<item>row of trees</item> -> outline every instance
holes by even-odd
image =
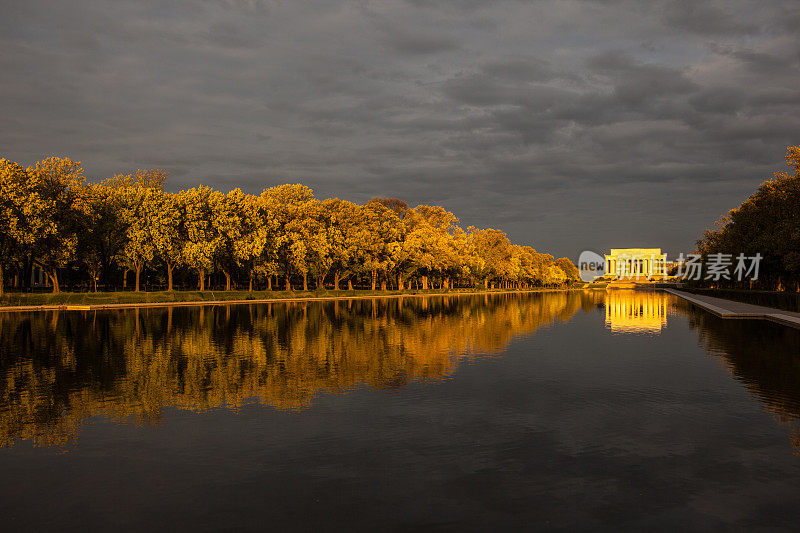
[[[173,194],[162,190],[168,173],[161,170],[142,170],[96,182],[86,181],[80,162],[51,156],[27,168],[0,158],[0,295],[6,270],[12,286],[24,287],[34,266],[42,269],[55,293],[67,278],[73,286],[110,287],[121,280],[124,287],[130,271],[135,275],[134,288],[139,291],[142,273],[147,269],[162,273],[167,290],[173,290],[174,272],[195,274],[199,290],[205,290],[207,277],[214,271],[224,277],[227,291],[244,282],[249,287],[283,288],[290,291],[294,286],[341,289],[345,282],[348,287],[445,289],[457,286],[521,288],[539,285],[558,285],[579,277],[576,267],[566,258],[556,260],[527,246],[513,245],[504,233],[496,229],[460,228],[456,216],[439,206],[422,205],[412,208],[398,199],[376,198],[364,205],[336,199],[316,200],[311,189],[300,184],[271,187],[256,196],[234,189],[226,195],[203,185]]]
[[[735,256],[741,253],[751,257],[760,252],[762,257],[758,282],[751,285],[766,289],[787,290],[800,290],[800,146],[787,148],[786,160],[791,172],[776,172],[773,179],[765,181],[754,194],[739,206],[717,221],[715,229],[705,231],[698,243],[698,252],[707,258],[709,254],[723,253]],[[734,286],[750,283],[730,281],[720,284]]]

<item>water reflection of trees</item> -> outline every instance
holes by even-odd
[[[48,312],[0,315],[0,443],[8,445],[19,439],[31,439],[41,445],[61,444],[75,437],[83,420],[93,415],[156,424],[164,407],[200,410],[218,406],[237,406],[251,399],[281,409],[305,408],[319,391],[342,392],[362,384],[380,388],[398,387],[417,379],[438,380],[451,374],[462,356],[499,353],[513,337],[532,332],[556,320],[568,321],[579,308],[594,309],[594,301],[579,293],[560,292],[531,295],[508,295],[370,300],[91,312]]]
[[[688,313],[690,325],[697,331],[703,344],[709,353],[720,358],[732,375],[743,384],[751,395],[761,401],[778,422],[792,428],[792,445],[796,454],[800,454],[800,330],[763,321],[747,320],[726,320],[692,308]]]

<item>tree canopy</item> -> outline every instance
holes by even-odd
[[[717,222],[714,229],[706,230],[697,243],[698,252],[706,257],[710,254],[731,254],[734,259],[740,254],[751,256],[762,255],[758,282],[753,284],[764,288],[800,290],[800,146],[788,147],[785,159],[791,172],[776,172],[773,177],[762,184],[757,191],[738,207],[730,211]],[[740,284],[735,280],[730,280],[729,285]]]
[[[226,194],[202,185],[172,194],[163,189],[169,172],[162,169],[146,169],[93,181],[86,181],[81,164],[67,158],[49,157],[25,169],[15,163],[0,159],[0,276],[8,271],[7,284],[20,288],[31,278],[31,268],[40,268],[55,292],[65,280],[72,288],[126,285],[129,271],[135,274],[134,290],[140,290],[143,273],[152,274],[157,286],[173,290],[173,273],[177,273],[180,286],[194,285],[205,291],[210,276],[229,290],[244,282],[250,288],[317,289],[334,288],[407,289],[467,287],[518,288],[559,285],[576,278],[574,265],[567,259],[540,253],[531,247],[513,244],[501,230],[460,227],[458,217],[441,206],[421,205],[413,208],[400,199],[376,197],[363,205],[335,198],[318,200],[310,188],[299,183],[269,187],[257,196],[235,189]]]

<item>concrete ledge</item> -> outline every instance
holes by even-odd
[[[702,295],[696,295],[672,289],[662,289],[663,291],[677,296],[715,315],[725,319],[755,319],[766,320],[800,329],[800,313],[793,313],[777,309]]]

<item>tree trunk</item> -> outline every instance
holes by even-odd
[[[60,293],[60,288],[58,280],[57,269],[53,268],[51,273],[50,271],[46,272],[47,276],[51,280],[53,291],[53,293]]]
[[[249,278],[249,292],[253,292],[253,276],[252,271]]]
[[[30,256],[25,257],[25,264],[22,289],[27,289],[32,287],[33,283],[33,277],[35,265],[32,260]]]
[[[421,275],[422,289],[424,290],[428,290],[428,277],[427,275],[423,275],[422,277]]]
[[[198,269],[199,281],[199,289],[201,292],[205,291],[205,270],[204,268],[200,268]]]
[[[231,277],[229,273],[225,270],[223,270],[223,272],[226,278],[226,291],[230,291],[231,289]]]
[[[402,277],[402,274],[398,273],[397,279],[398,289],[399,290],[401,291],[405,289],[405,286],[404,281]]]
[[[339,291],[337,290],[340,290],[339,284],[340,286],[340,274],[337,270],[334,274],[334,290]]]
[[[352,284],[352,280],[350,279],[348,279],[348,291],[353,291],[354,289]]]
[[[292,291],[291,280],[290,282],[290,277],[288,274],[285,276],[286,288],[285,290],[290,291]]]
[[[381,291],[386,291],[387,289],[387,281],[384,277],[381,281]]]
[[[371,290],[374,291],[376,290],[376,271],[374,270],[372,270],[371,275]]]
[[[0,297],[2,297],[4,293],[4,277],[3,266],[1,262],[0,265]]]
[[[268,275],[268,283],[267,290],[271,291],[272,289],[272,275]]]
[[[308,291],[308,287],[307,280],[308,275],[305,271],[303,274],[303,291]]]
[[[97,293],[97,276],[95,275],[92,276],[93,286],[93,292]]]
[[[101,264],[102,268],[101,273],[103,281],[102,285],[104,286],[105,290],[108,290],[108,285],[110,276],[110,272],[111,268],[110,265],[110,261],[108,257],[108,254],[104,252],[101,257]]]
[[[140,292],[140,274],[142,269],[141,267],[137,267],[135,271],[135,292]]]
[[[129,271],[128,267],[127,269],[126,267],[123,272],[123,289],[124,291],[127,287],[127,275]]]
[[[173,291],[173,273],[174,267],[171,263],[167,263],[168,279],[168,291]]]

